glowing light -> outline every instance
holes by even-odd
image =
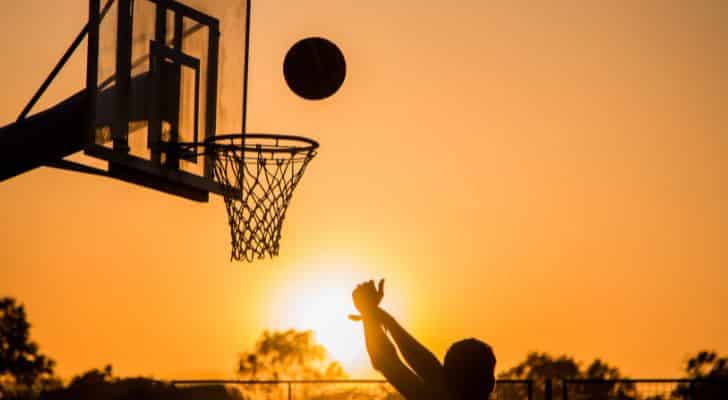
[[[339,361],[346,367],[350,367],[364,355],[364,340],[362,330],[359,325],[347,319],[347,314],[351,313],[351,309],[347,306],[350,296],[348,287],[342,292],[340,288],[330,287],[324,288],[320,287],[315,290],[305,289],[303,295],[297,298],[292,306],[293,324],[302,329],[312,329],[316,334],[316,338],[329,352],[331,357]]]
[[[287,283],[278,287],[274,296],[273,309],[269,326],[274,329],[282,329],[293,328],[301,330],[313,330],[317,341],[326,348],[331,359],[339,361],[350,375],[356,375],[366,370],[369,365],[361,324],[348,320],[347,315],[356,313],[351,301],[351,291],[359,280],[354,276],[365,273],[350,261],[345,263],[329,261],[325,263],[315,263],[316,267],[299,269],[295,274],[301,276],[288,276]]]

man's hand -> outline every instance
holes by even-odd
[[[382,299],[384,294],[384,281],[383,279],[378,282],[378,288],[375,288],[374,281],[371,280],[367,282],[358,285],[352,294],[354,304],[358,311],[363,315],[371,315],[376,310]],[[352,320],[357,321],[361,320],[361,316],[351,315],[348,317]]]

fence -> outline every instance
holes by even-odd
[[[609,400],[613,399],[626,400],[689,400],[728,399],[728,380],[700,380],[678,379],[621,379],[619,380],[563,380],[560,388],[553,386],[552,399],[559,399],[559,393],[554,393],[560,389],[561,399],[566,400]]]
[[[566,380],[547,380],[538,384],[531,380],[497,380],[495,388],[490,400],[696,400],[728,399],[728,380],[649,379],[631,379],[609,380],[568,379]],[[385,380],[184,380],[171,381],[177,387],[193,387],[198,389],[197,394],[191,393],[190,399],[211,400],[217,399],[230,400],[402,400],[402,398]],[[225,391],[232,394],[228,396],[207,396],[204,388],[225,387],[235,389]]]
[[[222,386],[235,388],[240,395],[240,398],[268,400],[402,400],[401,396],[385,380],[176,380],[171,383],[177,387],[199,387]],[[533,393],[534,389],[532,380],[497,380],[495,389],[491,396],[490,400],[533,400]]]

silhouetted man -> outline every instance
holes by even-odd
[[[468,339],[457,342],[452,345],[445,356],[444,365],[427,349],[398,324],[396,320],[379,306],[383,293],[383,279],[376,289],[373,280],[359,285],[352,294],[355,306],[362,316],[350,316],[351,319],[363,321],[367,349],[374,368],[382,373],[391,384],[408,400],[487,400],[494,387],[495,381],[494,375],[495,357],[490,346],[476,339]],[[408,365],[402,362],[386,332],[390,334]]]

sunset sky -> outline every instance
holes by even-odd
[[[570,355],[587,362],[598,356],[633,377],[676,377],[688,356],[704,348],[728,354],[728,205],[728,6],[725,1],[564,1],[258,0],[253,7],[249,130],[296,133],[316,138],[322,146],[296,191],[284,225],[280,257],[251,264],[229,262],[229,232],[222,199],[215,197],[204,205],[110,179],[42,168],[0,183],[0,296],[12,296],[24,303],[42,351],[58,361],[57,371],[64,378],[111,362],[119,375],[149,375],[161,378],[232,378],[238,352],[250,349],[263,329],[309,328],[354,377],[376,376],[368,365],[360,326],[347,320],[351,290],[361,279],[387,278],[384,306],[441,358],[452,341],[474,335],[495,348],[499,372],[514,365],[534,350]],[[88,5],[84,0],[4,2],[0,14],[0,125],[12,122],[85,23]],[[319,103],[301,100],[287,88],[280,69],[286,50],[301,38],[320,35],[338,44],[347,59],[347,78],[339,93]],[[82,89],[85,81],[85,51],[78,52],[42,101],[38,111]]]

